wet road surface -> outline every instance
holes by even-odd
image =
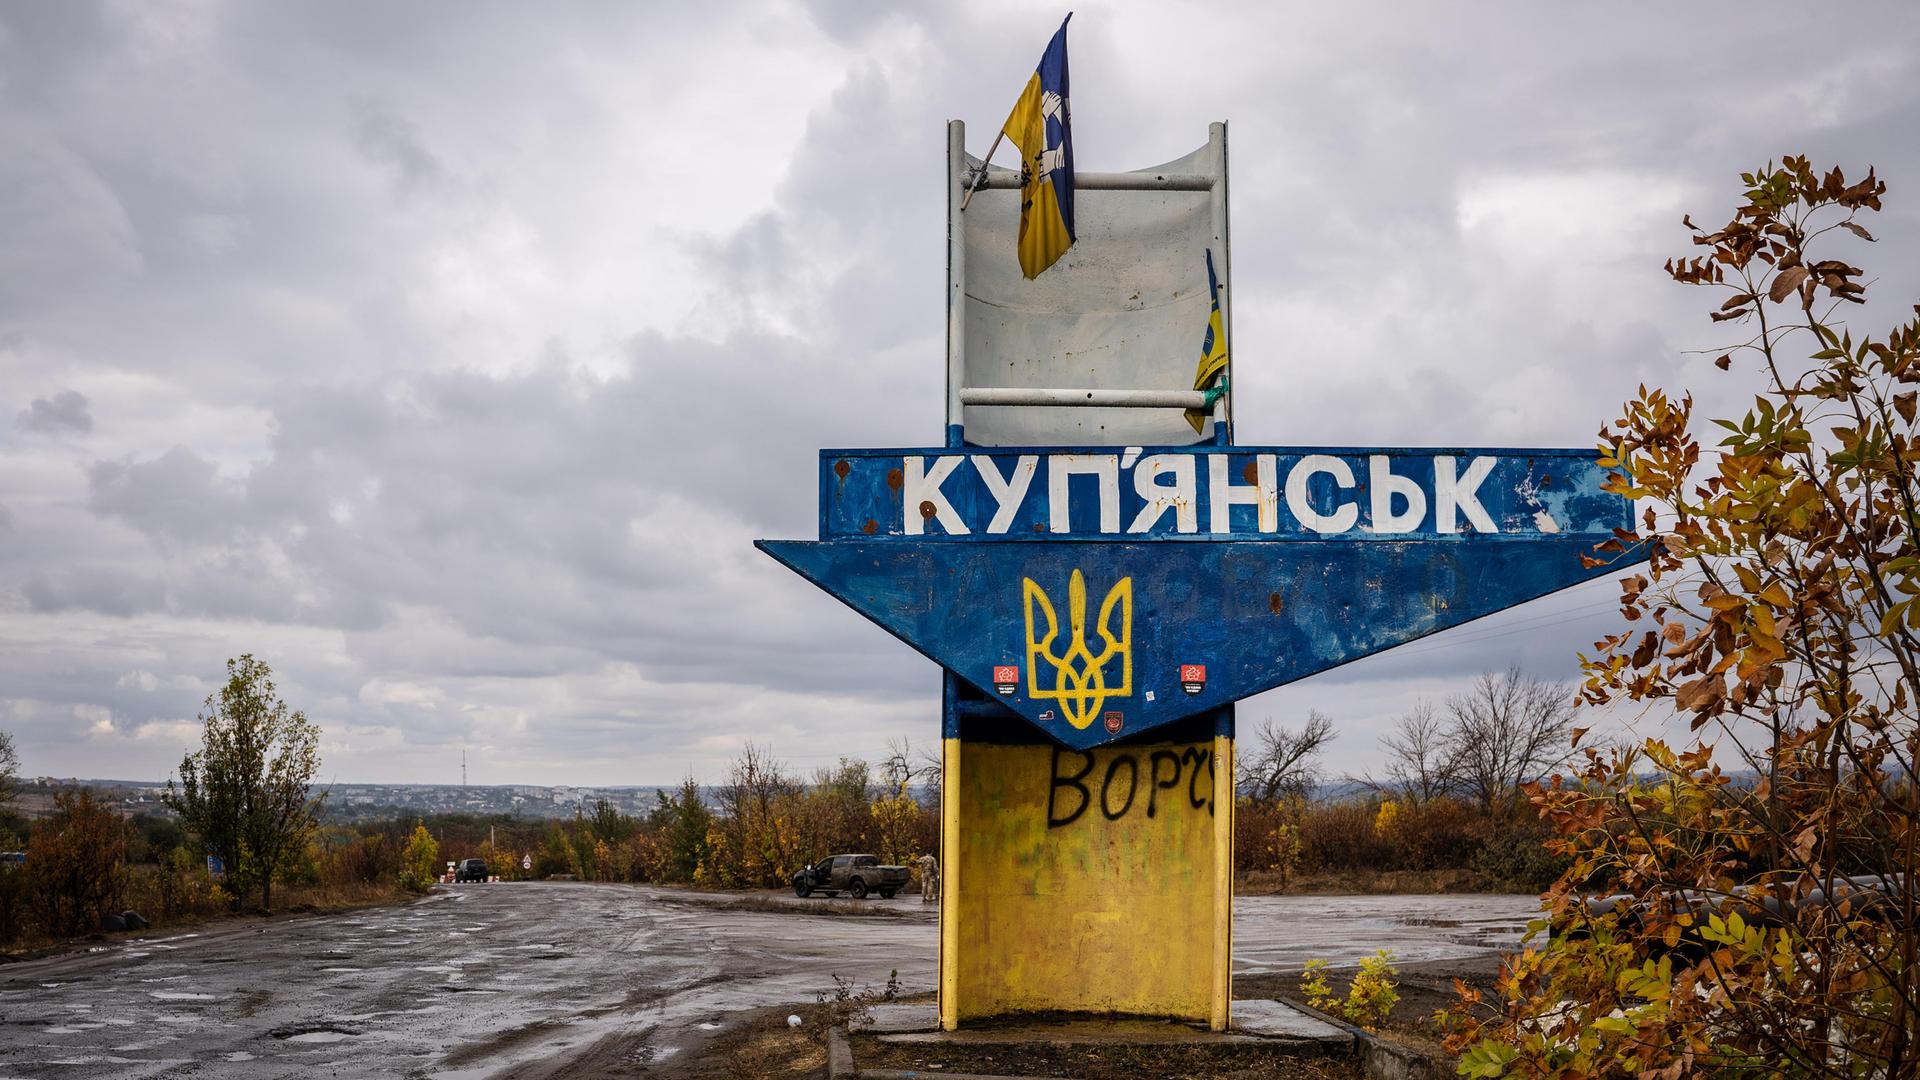
[[[821,901],[784,900],[772,911],[730,909],[731,897],[622,886],[546,883],[454,887],[412,905],[327,917],[291,919],[114,942],[94,952],[0,967],[0,1077],[233,1077],[376,1076],[450,1078],[532,1075],[599,1045],[654,1061],[694,1052],[737,1011],[813,1000],[834,989],[834,975],[878,989],[897,968],[904,993],[931,990],[935,983],[936,923],[917,898],[868,902],[898,917],[849,917],[806,913]],[[1246,974],[1295,968],[1311,957],[1349,964],[1384,944],[1408,961],[1476,956],[1514,944],[1536,901],[1531,897],[1241,897],[1236,904],[1235,967]]]

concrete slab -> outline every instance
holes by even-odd
[[[1037,1025],[989,1030],[963,1028],[952,1032],[919,1032],[878,1035],[876,1041],[891,1045],[994,1047],[1086,1045],[1090,1046],[1249,1045],[1269,1043],[1275,1040],[1258,1036],[1187,1029],[1155,1031],[1089,1027],[1071,1028],[1064,1025]]]
[[[849,1025],[851,1030],[881,1034],[932,1032],[939,1029],[937,1006],[932,1003],[917,1004],[883,1004],[870,1006],[865,1017],[856,1016]]]
[[[1277,1000],[1241,999],[1234,1001],[1231,1008],[1231,1030],[1245,1034],[1266,1037],[1294,1038],[1346,1042],[1353,1038],[1349,1032],[1311,1016],[1288,1004]]]

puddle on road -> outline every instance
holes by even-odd
[[[149,991],[149,996],[159,1000],[168,1001],[212,1001],[219,1000],[219,995],[182,991]]]
[[[297,1043],[325,1044],[339,1042],[353,1037],[352,1033],[333,1031],[315,1031],[289,1036],[285,1041]]]

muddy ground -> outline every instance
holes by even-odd
[[[580,883],[458,885],[406,906],[98,943],[92,952],[0,966],[0,1077],[489,1077],[825,1075],[812,1038],[828,1016],[816,1003],[842,982],[878,990],[895,971],[903,994],[933,989],[937,924],[917,898],[830,904],[765,894],[752,898]],[[1311,897],[1244,897],[1235,908],[1235,962],[1241,994],[1267,980],[1283,982],[1310,957],[1348,966],[1383,944],[1414,964],[1475,961],[1515,942],[1534,901],[1527,897]],[[784,1025],[789,1009],[804,1019],[798,1033]]]

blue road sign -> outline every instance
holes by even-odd
[[[1631,502],[1599,489],[1605,476],[1591,450],[1322,449],[1201,447],[831,450],[820,453],[820,541],[760,541],[766,552],[1067,746],[1083,749],[1141,733],[1616,570],[1581,560],[1631,521]]]

